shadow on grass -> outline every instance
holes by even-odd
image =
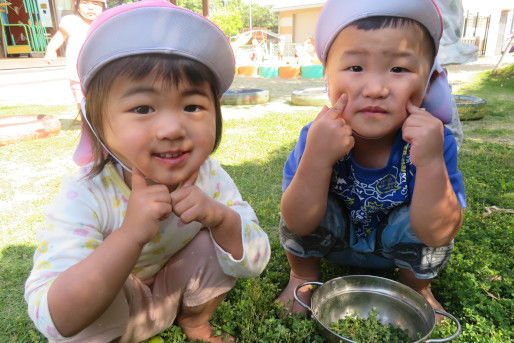
[[[0,253],[1,258],[0,263],[0,302],[2,306],[0,309],[0,342],[44,342],[46,340],[35,328],[27,314],[27,306],[23,297],[24,291],[24,283],[30,272],[32,265],[32,257],[35,249],[35,245],[11,245],[4,248]]]

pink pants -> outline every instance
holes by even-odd
[[[218,262],[214,246],[208,231],[204,229],[200,231],[190,243],[174,255],[160,271],[156,274],[154,279],[143,281],[131,274],[123,287],[105,313],[89,326],[78,334],[63,342],[108,342],[119,337],[121,342],[138,342],[151,337],[163,331],[172,325],[182,304],[188,307],[201,305],[227,292],[234,286],[236,278],[225,275]]]

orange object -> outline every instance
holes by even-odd
[[[240,66],[238,69],[238,74],[244,76],[256,76],[258,72],[258,68],[255,66]]]
[[[59,133],[61,129],[60,121],[54,115],[21,115],[7,116],[0,118],[0,146],[1,146],[26,140],[30,140],[48,137]]]
[[[279,76],[282,78],[295,78],[299,76],[300,74],[301,69],[300,66],[287,65],[285,66],[281,66],[279,69]]]

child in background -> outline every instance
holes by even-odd
[[[39,330],[52,341],[81,342],[134,342],[144,340],[166,329],[176,321],[188,338],[212,342],[233,341],[228,334],[215,337],[209,320],[238,277],[257,277],[269,261],[270,249],[267,235],[259,226],[254,211],[242,198],[231,178],[210,155],[219,144],[222,123],[220,97],[229,87],[234,77],[235,61],[227,38],[215,25],[203,17],[162,0],[150,0],[115,7],[101,14],[93,24],[78,59],[78,70],[85,96],[82,109],[92,140],[94,160],[81,177],[68,182],[49,211],[47,227],[38,234],[39,245],[34,256],[34,267],[26,283],[25,297],[29,314]]]
[[[77,60],[80,49],[87,35],[91,23],[106,7],[106,0],[76,0],[74,7],[75,14],[67,15],[61,18],[58,32],[53,36],[48,45],[45,58],[49,64],[53,63],[57,57],[57,51],[65,41],[67,41],[65,54],[66,58],[66,68],[69,79],[70,88],[80,113],[80,103],[84,97],[77,72]],[[92,161],[86,157],[91,156],[91,151],[87,151],[81,148],[82,154],[74,153],[74,161],[79,165],[86,165]],[[79,146],[85,146],[90,139],[87,135],[87,130],[82,130]]]
[[[74,5],[74,14],[63,16],[60,21],[58,32],[53,36],[48,45],[45,58],[49,64],[54,62],[57,57],[57,51],[66,41],[66,49],[65,54],[66,58],[67,70],[70,82],[70,89],[80,111],[80,103],[83,97],[78,76],[76,67],[78,54],[88,32],[90,23],[105,9],[106,4],[106,0],[77,0]]]
[[[319,260],[324,258],[337,264],[377,268],[399,268],[399,280],[422,294],[435,309],[444,310],[430,290],[431,281],[448,261],[453,249],[453,240],[461,226],[465,198],[462,176],[457,167],[457,152],[455,140],[450,130],[443,127],[443,121],[448,122],[452,111],[449,87],[444,73],[435,59],[442,31],[442,18],[433,0],[327,0],[318,20],[315,41],[317,54],[325,68],[329,95],[333,108],[324,107],[315,119],[301,130],[299,141],[285,164],[281,208],[280,240],[285,249],[291,269],[289,283],[276,301],[285,304],[289,311],[306,313],[304,309],[294,302],[293,291],[301,282],[318,280],[320,275]],[[312,291],[309,285],[299,291],[300,300],[309,303]]]

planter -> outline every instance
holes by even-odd
[[[269,91],[264,89],[244,88],[240,88],[238,89],[230,89],[223,94],[221,101],[222,105],[252,105],[269,102]]]
[[[324,70],[322,65],[307,65],[301,67],[301,75],[303,78],[314,79],[322,78],[324,75]]]
[[[15,115],[17,116],[0,117],[0,146],[1,146],[22,141],[48,137],[59,133],[61,128],[61,123],[55,116],[49,115]]]
[[[291,103],[295,105],[302,106],[321,106],[325,105],[330,106],[330,101],[327,93],[325,87],[319,87],[315,88],[309,88],[296,90],[292,92],[291,99]]]
[[[256,76],[258,73],[258,68],[255,66],[240,66],[238,69],[238,74],[244,76],[249,76],[247,77]]]
[[[473,96],[461,95],[453,95],[455,102],[457,106],[460,118],[461,121],[470,120],[477,120],[483,118],[485,114],[487,100],[483,98]]]
[[[275,66],[262,66],[260,67],[259,68],[259,75],[263,77],[268,78],[278,77],[279,73],[279,67]]]
[[[300,66],[293,66],[290,65],[286,66],[281,66],[279,69],[279,76],[282,78],[295,78],[299,76],[300,74]]]

